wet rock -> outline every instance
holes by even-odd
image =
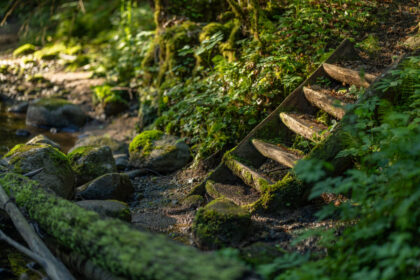
[[[115,200],[85,200],[83,201],[79,201],[75,203],[84,209],[93,211],[99,214],[100,216],[105,217],[117,218],[123,220],[130,222],[131,220],[131,214],[129,208],[127,204],[123,202]]]
[[[71,165],[76,174],[76,185],[79,186],[96,178],[107,173],[112,173],[117,171],[115,163],[111,150],[108,146],[94,147],[96,146],[81,146],[71,151],[68,155]]]
[[[128,154],[128,146],[126,143],[110,138],[112,137],[104,136],[88,136],[80,138],[76,141],[76,142],[74,147],[70,150],[70,152],[79,147],[84,146],[106,146],[110,147],[110,148],[114,154]]]
[[[251,222],[250,214],[246,210],[223,198],[219,198],[211,202],[204,207],[199,209],[196,214],[193,225],[193,232],[195,240],[198,246],[204,249],[215,249],[227,246],[238,246],[250,230]]]
[[[28,108],[29,104],[28,102],[23,102],[18,104],[17,104],[9,108],[8,107],[8,112],[20,114],[22,114],[26,113]]]
[[[119,200],[126,201],[134,194],[134,189],[130,180],[128,176],[124,174],[116,173],[109,173],[111,174],[106,174],[78,188],[77,189],[77,197],[84,199],[114,199]]]
[[[115,162],[117,169],[123,171],[127,169],[129,165],[129,159],[127,155],[125,154],[115,154],[114,156]]]
[[[61,148],[60,144],[57,143],[50,139],[44,135],[40,134],[29,140],[26,144],[46,144],[50,145],[55,148],[60,149],[62,149]]]
[[[3,157],[11,166],[13,172],[23,174],[42,168],[43,170],[31,178],[39,183],[41,187],[53,190],[56,194],[65,198],[70,198],[73,196],[74,190],[75,175],[65,154],[64,154],[52,146],[44,144],[22,144],[16,146],[8,153]]]
[[[130,144],[129,148],[130,158],[130,164],[139,168],[148,168],[161,173],[169,173],[177,170],[185,166],[190,161],[191,157],[188,145],[182,140],[174,136],[164,134],[163,132],[156,130],[152,130],[150,131],[145,131],[136,136]]]
[[[17,136],[24,137],[28,137],[32,134],[27,130],[23,129],[19,129],[18,130],[17,129],[15,133]]]
[[[81,110],[79,106],[73,104],[66,100],[58,98],[43,98],[37,100],[29,105],[26,118],[26,124],[31,126],[47,128],[63,128],[78,129],[85,124],[87,117],[85,113]]]

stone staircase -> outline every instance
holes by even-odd
[[[339,126],[339,122],[346,115],[346,106],[357,101],[357,97],[352,95],[356,88],[369,88],[378,76],[340,66],[347,60],[356,60],[358,55],[350,41],[344,40],[326,61],[305,81],[294,91],[264,120],[257,126],[232,150],[226,153],[221,164],[201,183],[194,188],[191,194],[203,195],[207,201],[223,197],[242,207],[245,207],[252,211],[263,209],[268,210],[280,207],[292,207],[300,205],[307,195],[308,189],[295,180],[293,175],[290,171],[298,160],[303,158],[314,157],[334,158],[339,149],[333,146],[340,140],[333,136]],[[345,165],[343,160],[339,165]],[[338,171],[342,166],[336,166]]]

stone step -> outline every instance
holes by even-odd
[[[267,179],[264,175],[260,174],[252,168],[245,165],[233,158],[227,158],[224,163],[231,170],[233,174],[237,176],[247,185],[261,192],[265,186],[273,184],[268,177]]]
[[[371,74],[365,73],[362,78],[359,72],[351,69],[345,68],[331,64],[325,63],[324,62],[323,67],[326,73],[332,78],[343,83],[350,85],[354,85],[360,87],[368,88],[373,81],[378,77]]]
[[[207,195],[209,195],[212,199],[216,199],[222,197],[227,199],[240,206],[247,205],[251,204],[257,201],[260,197],[259,192],[252,188],[246,187],[239,185],[232,185],[217,183],[211,180],[208,180],[205,187]]]
[[[296,162],[304,156],[299,154],[283,146],[279,146],[256,139],[252,139],[252,143],[257,150],[264,156],[273,160],[283,165],[288,167],[293,168]]]
[[[324,138],[328,133],[321,134],[322,131],[328,129],[325,125],[318,123],[303,114],[290,113],[280,112],[280,117],[283,123],[290,129],[294,132],[306,138],[311,141],[318,142]]]
[[[303,90],[306,98],[310,103],[331,115],[341,120],[345,114],[344,106],[348,105],[348,104],[336,98],[329,94],[320,92],[304,86]]]

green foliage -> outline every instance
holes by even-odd
[[[109,85],[101,85],[103,86],[98,86],[94,88],[94,92],[93,99],[94,103],[101,103],[105,104],[108,103],[117,102],[125,104],[129,103],[124,99],[119,91],[114,90],[113,91],[111,86]]]
[[[34,45],[30,44],[25,44],[14,50],[13,55],[14,57],[18,57],[19,56],[31,54],[35,52],[36,51],[36,47]]]
[[[347,148],[341,152],[339,156],[352,155],[356,161],[355,167],[339,177],[328,177],[326,170],[331,169],[331,164],[313,159],[300,161],[295,168],[297,175],[306,182],[314,185],[310,198],[318,197],[323,193],[342,195],[350,198],[339,206],[327,205],[317,214],[321,218],[335,217],[348,224],[338,236],[335,230],[322,231],[319,245],[325,247],[328,252],[327,257],[317,260],[310,258],[303,260],[299,257],[298,262],[286,264],[280,259],[269,266],[262,267],[264,274],[276,279],[398,279],[416,279],[420,273],[418,262],[420,251],[418,244],[418,233],[420,217],[420,160],[420,57],[409,57],[400,68],[391,72],[390,77],[379,82],[376,90],[383,90],[386,100],[375,96],[355,105],[353,122],[345,124],[343,128],[348,135]]]

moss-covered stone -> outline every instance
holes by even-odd
[[[59,150],[61,149],[60,144],[57,143],[53,141],[44,135],[42,134],[40,134],[29,140],[26,144],[47,144]]]
[[[20,174],[24,174],[38,169],[43,168],[43,171],[33,177],[35,181],[39,182],[42,187],[50,189],[59,195],[65,198],[71,198],[74,193],[74,187],[75,177],[68,160],[65,154],[64,154],[57,149],[47,144],[21,144],[16,146],[5,155],[4,158],[11,166],[13,171]]]
[[[231,280],[248,279],[249,271],[242,265],[236,261],[215,255],[202,253],[193,248],[181,245],[171,241],[163,236],[135,230],[124,222],[114,219],[103,220],[97,213],[86,210],[69,201],[60,198],[48,193],[41,189],[32,181],[20,175],[9,173],[0,176],[0,183],[10,195],[14,197],[18,206],[24,207],[30,218],[37,221],[38,225],[65,247],[86,257],[92,262],[115,275],[130,279],[174,279]]]
[[[109,85],[104,85],[102,86],[95,87],[94,92],[93,101],[97,103],[101,103],[104,110],[105,115],[110,116],[118,114],[128,109],[128,101],[122,97],[123,95],[120,90],[115,90]]]
[[[152,151],[154,141],[161,139],[164,133],[162,131],[156,130],[148,130],[150,131],[145,131],[137,135],[132,141],[129,146],[129,152],[132,153],[142,153],[142,155],[146,155]]]
[[[112,138],[110,136],[104,135],[89,135],[91,136],[82,137],[77,140],[74,147],[69,151],[69,153],[76,149],[76,148],[84,146],[108,146],[114,154],[124,154],[128,153],[128,144],[125,143]]]
[[[36,51],[36,47],[34,45],[30,44],[25,44],[19,47],[15,50],[14,49],[13,56],[16,57],[17,57],[34,53]]]
[[[250,215],[248,211],[223,198],[218,198],[197,211],[193,226],[193,231],[196,242],[200,247],[207,249],[214,249],[234,245],[238,245],[246,236],[249,230],[251,223]]]
[[[136,136],[130,144],[129,147],[130,161],[132,165],[141,168],[149,168],[158,172],[167,173],[177,170],[185,166],[189,161],[191,157],[188,145],[182,140],[174,136],[164,134],[164,133],[158,130],[152,130],[150,131],[145,131]]]
[[[113,173],[117,171],[114,159],[110,148],[106,146],[102,146],[98,147],[94,146],[81,146],[71,151],[68,155],[68,157],[72,167],[76,174],[76,182],[77,186],[88,182],[98,177],[107,173]]]

